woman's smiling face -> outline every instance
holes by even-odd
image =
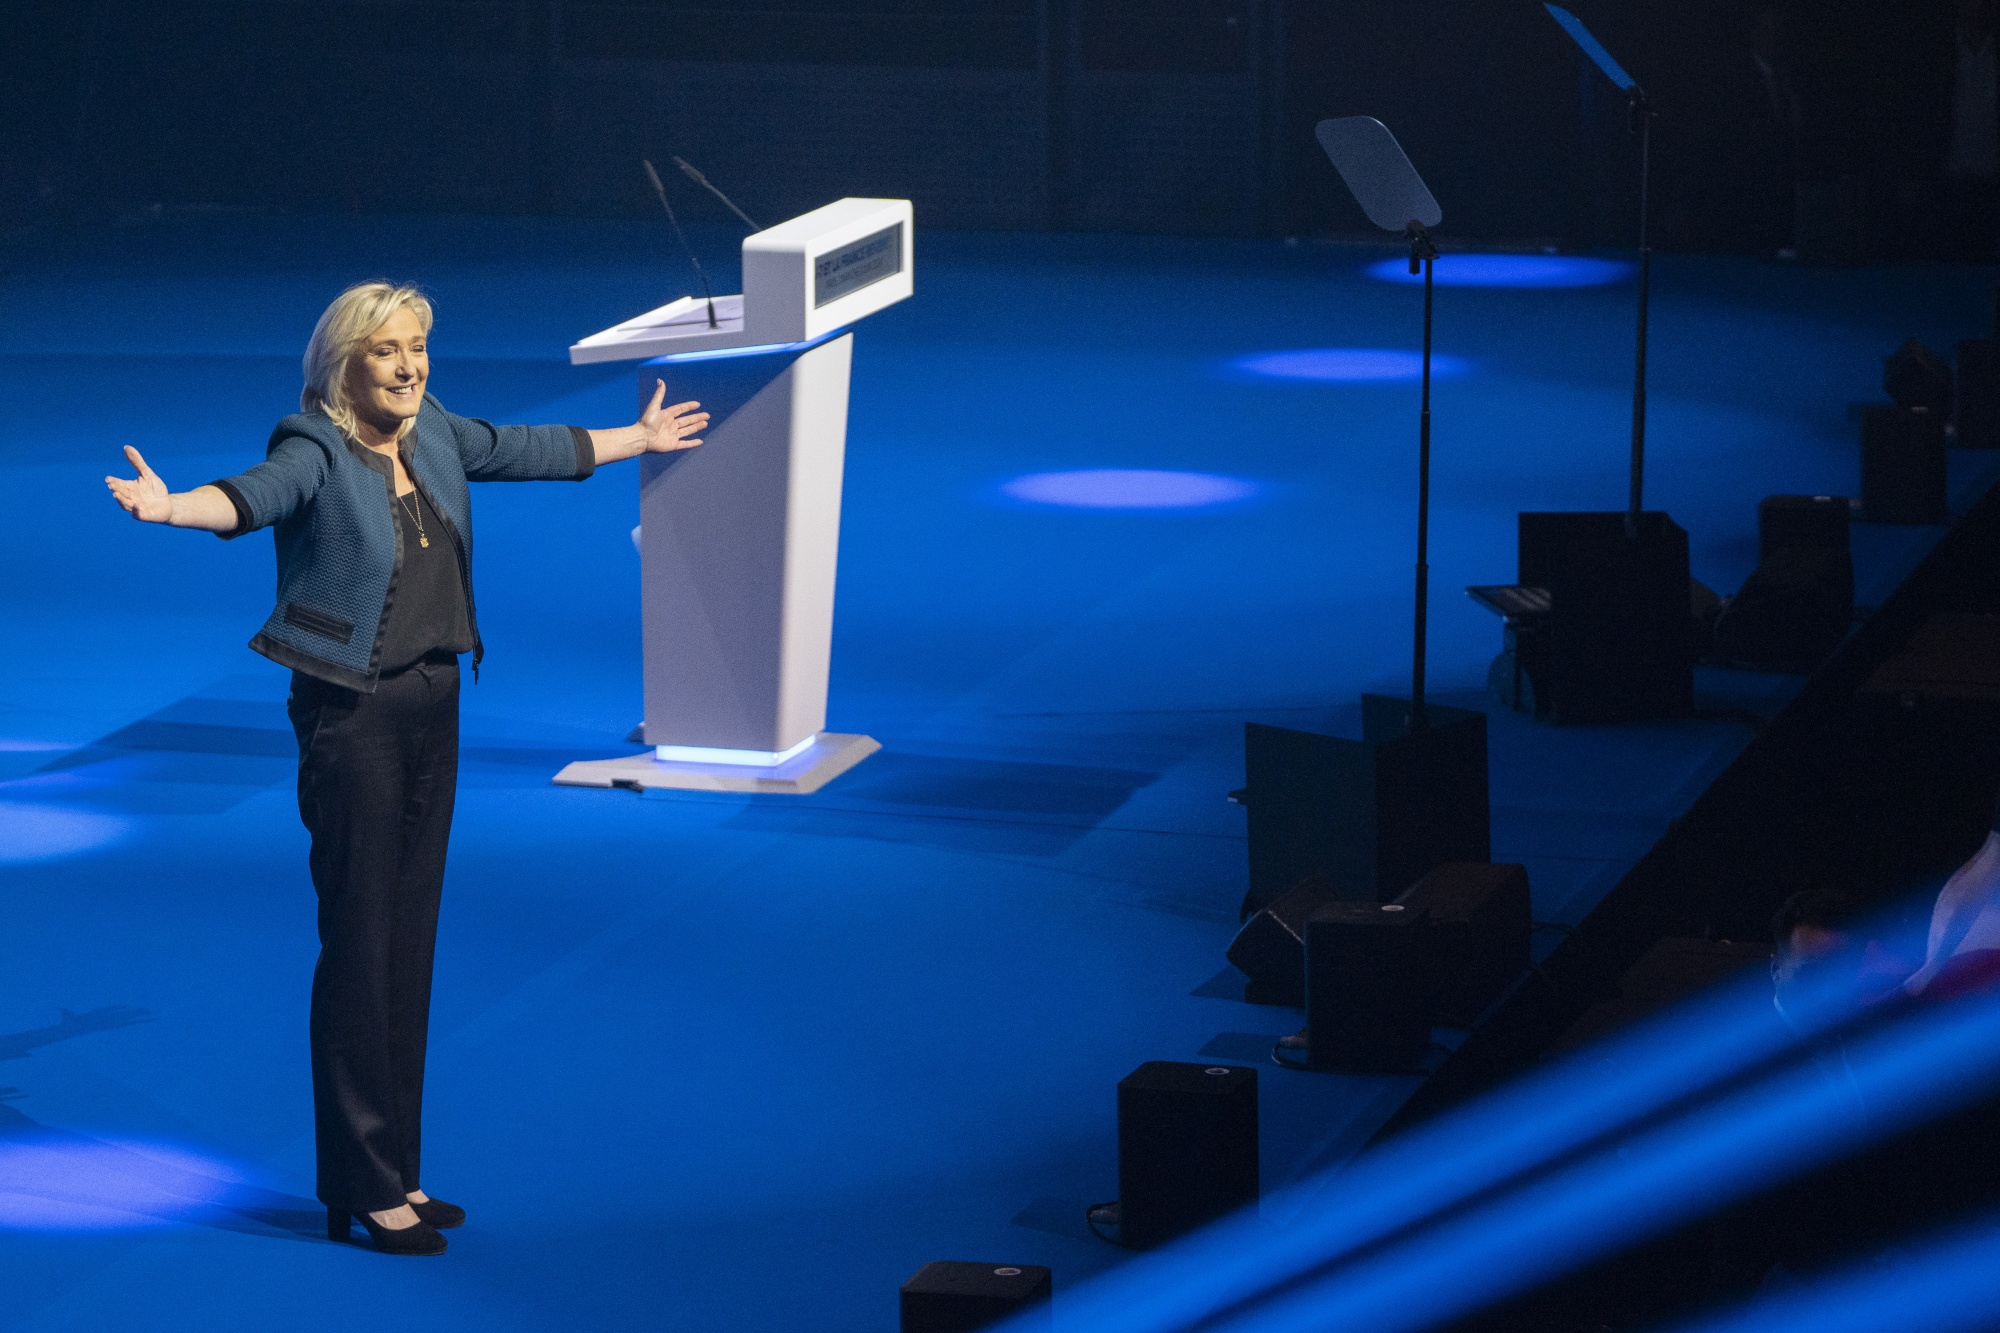
[[[348,367],[348,390],[356,416],[385,436],[393,437],[421,408],[428,377],[427,336],[417,316],[406,306],[401,306],[365,340]]]

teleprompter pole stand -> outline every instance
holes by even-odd
[[[1644,446],[1646,419],[1646,380],[1651,251],[1649,241],[1650,129],[1654,111],[1646,92],[1571,12],[1545,0],[1544,8],[1592,63],[1627,97],[1632,129],[1640,138],[1639,223],[1638,232],[1639,270],[1629,498],[1625,524],[1626,538],[1637,540],[1643,508]]]
[[[1636,538],[1642,513],[1647,405],[1648,330],[1651,257],[1649,230],[1650,131],[1655,112],[1645,92],[1634,83],[1627,91],[1633,130],[1640,138],[1639,218],[1638,223],[1639,268],[1634,388],[1632,413],[1630,487],[1626,525],[1627,538]]]
[[[1419,481],[1411,707],[1406,724],[1412,733],[1426,727],[1425,681],[1428,587],[1427,545],[1430,468],[1430,395],[1433,295],[1432,265],[1438,254],[1429,229],[1442,222],[1442,210],[1388,129],[1372,117],[1354,116],[1323,121],[1314,128],[1317,140],[1371,222],[1386,231],[1400,234],[1409,243],[1409,274],[1422,274],[1424,288],[1422,374],[1419,444]]]
[[[1433,263],[1438,253],[1427,227],[1413,219],[1407,223],[1406,236],[1410,245],[1410,273],[1423,275],[1423,314],[1419,448],[1419,497],[1417,519],[1417,555],[1415,569],[1415,620],[1412,677],[1413,689],[1409,727],[1413,732],[1425,728],[1425,673],[1427,650],[1427,612],[1428,580],[1427,547],[1431,452],[1431,409],[1430,402],[1433,313]]]
[[[1429,503],[1431,472],[1431,386],[1436,245],[1431,231],[1443,222],[1442,209],[1388,129],[1373,117],[1353,116],[1321,121],[1314,134],[1370,223],[1408,244],[1410,274],[1423,277],[1423,312],[1414,613],[1410,698],[1362,694],[1360,737],[1323,735],[1254,723],[1245,724],[1245,788],[1236,795],[1249,812],[1250,888],[1243,904],[1250,917],[1311,878],[1311,895],[1363,902],[1389,902],[1435,866],[1450,861],[1487,861],[1491,853],[1486,717],[1483,711],[1430,702],[1426,697]]]

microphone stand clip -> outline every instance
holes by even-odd
[[[1406,223],[1405,238],[1410,243],[1409,272],[1413,277],[1421,272],[1421,261],[1437,259],[1438,255],[1434,240],[1426,227],[1415,219]]]

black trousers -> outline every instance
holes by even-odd
[[[459,668],[455,658],[443,653],[383,680],[369,696],[295,673],[288,709],[300,748],[298,792],[301,817],[311,836],[310,869],[318,900],[320,952],[312,986],[310,1032],[318,1170],[317,1196],[327,1205],[364,1213],[397,1207],[419,1186],[422,1095],[435,935],[455,793],[458,751]]]

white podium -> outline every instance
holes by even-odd
[[[641,359],[637,392],[642,406],[662,380],[668,403],[697,399],[712,416],[701,448],[640,458],[644,720],[635,738],[655,747],[652,755],[569,763],[554,781],[575,786],[799,793],[816,790],[881,747],[869,737],[825,732],[852,335],[847,325],[912,294],[912,210],[909,201],[849,198],[744,239],[742,295],[716,298],[717,325],[710,327],[705,300],[686,297],[584,339],[570,349],[573,364]]]

